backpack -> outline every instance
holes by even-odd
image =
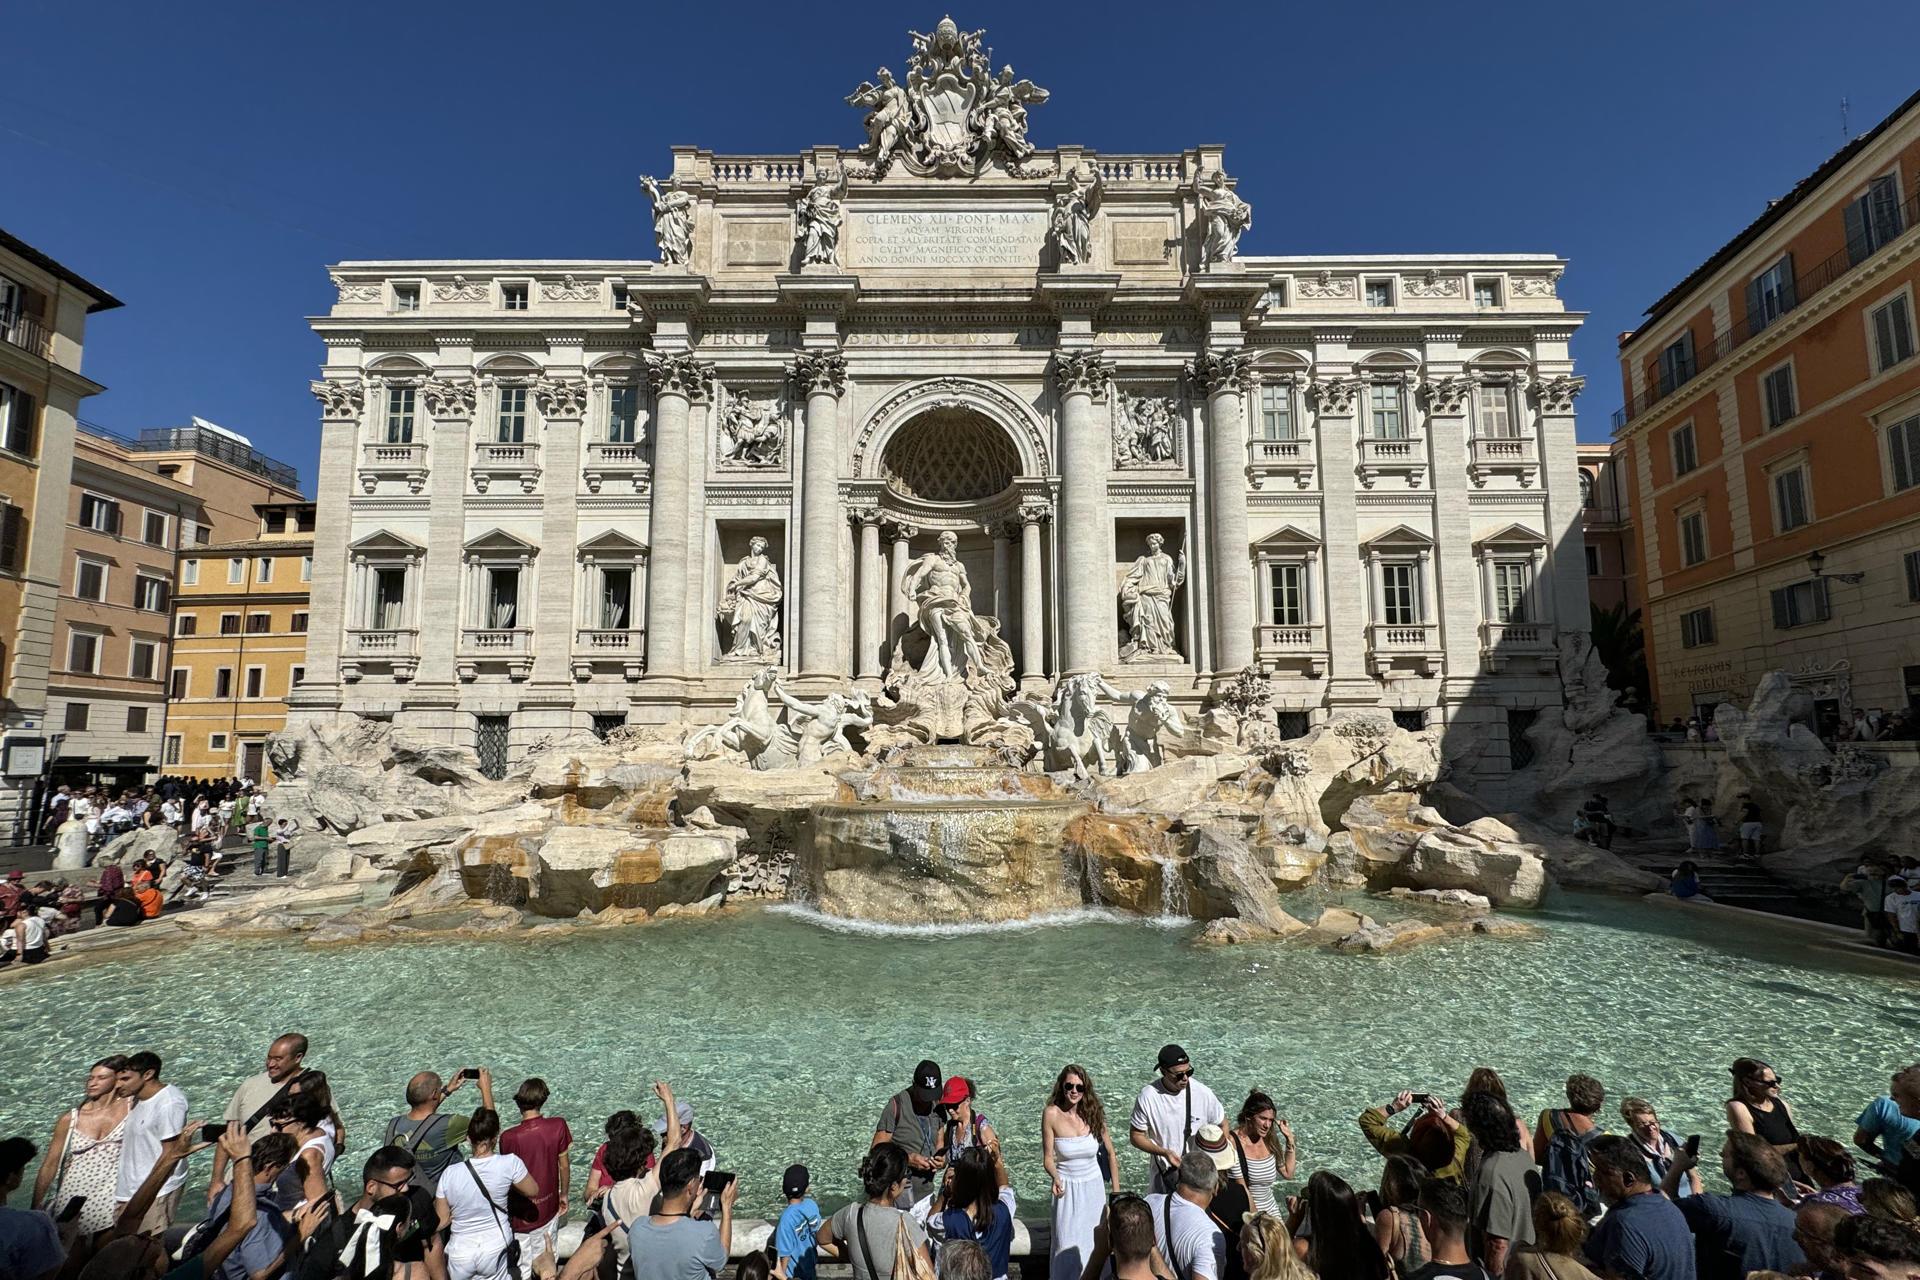
[[[1543,1188],[1566,1196],[1589,1219],[1601,1212],[1601,1202],[1593,1183],[1593,1171],[1587,1148],[1590,1141],[1602,1133],[1597,1125],[1583,1133],[1576,1133],[1567,1121],[1565,1111],[1548,1112],[1551,1131],[1542,1174]]]

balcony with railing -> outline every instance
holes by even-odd
[[[1556,627],[1549,623],[1513,621],[1507,622],[1490,621],[1482,623],[1481,649],[1484,663],[1489,671],[1498,671],[1511,662],[1518,661],[1538,664],[1550,669],[1557,664]]]
[[[1438,673],[1442,657],[1438,626],[1430,623],[1397,624],[1391,623],[1375,623],[1368,626],[1369,665],[1374,674],[1379,675],[1398,667],[1411,667],[1424,676]]]
[[[1663,372],[1655,368],[1652,382],[1613,414],[1612,425],[1616,432],[1667,398],[1674,395],[1790,314],[1913,232],[1920,219],[1920,192],[1899,207],[1898,229],[1869,244],[1855,240],[1822,261],[1799,273],[1755,312],[1745,314],[1738,306],[1732,325],[1704,350],[1696,349],[1688,366]]]
[[[587,441],[585,460],[583,464],[583,478],[589,492],[599,493],[603,484],[610,478],[628,483],[634,492],[639,492],[649,471],[646,446],[642,443],[602,440]]]
[[[1530,436],[1507,437],[1497,436],[1474,436],[1468,441],[1470,478],[1475,487],[1483,487],[1489,477],[1499,474],[1513,474],[1523,488],[1531,487],[1538,474],[1538,459],[1534,439]]]
[[[599,670],[618,670],[628,679],[637,679],[645,672],[645,631],[637,628],[585,628],[577,630],[572,661],[573,676],[578,680],[588,680]]]
[[[1256,662],[1267,671],[1289,670],[1310,678],[1315,678],[1327,671],[1328,653],[1324,626],[1317,624],[1292,625],[1264,624],[1256,628]]]
[[[1307,489],[1313,485],[1316,462],[1314,442],[1306,436],[1277,439],[1254,439],[1249,441],[1247,475],[1252,487],[1260,489],[1268,477],[1292,478],[1298,488]]]
[[[46,360],[51,360],[53,332],[38,316],[0,311],[0,340]]]
[[[484,667],[496,667],[504,669],[511,679],[520,680],[530,676],[532,661],[532,629],[515,627],[493,628],[465,627],[460,634],[459,658],[456,663],[456,673],[462,681],[473,681]]]
[[[376,669],[389,672],[396,681],[409,680],[416,671],[418,662],[418,630],[410,628],[373,628],[348,630],[346,649],[341,661],[342,680],[358,681],[366,671]]]
[[[1420,488],[1427,472],[1426,442],[1423,437],[1386,438],[1367,436],[1357,440],[1358,454],[1357,474],[1363,487],[1370,489],[1382,474],[1397,474],[1405,477],[1409,487]]]
[[[370,494],[376,491],[380,480],[393,480],[405,483],[411,493],[420,493],[428,476],[427,447],[424,443],[394,443],[374,442],[364,444],[360,478],[363,492]]]
[[[531,442],[504,442],[484,441],[476,445],[472,472],[476,490],[483,494],[488,492],[492,483],[499,480],[517,483],[523,492],[530,493],[535,490],[541,473],[539,444]]]

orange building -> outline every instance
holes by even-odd
[[[1808,691],[1825,723],[1862,709],[1920,706],[1920,358],[1920,311],[1920,93],[1834,155],[1652,306],[1644,323],[1619,343],[1626,405],[1614,421],[1639,547],[1647,652],[1656,712],[1662,721],[1748,696],[1762,673],[1784,668]]]
[[[1607,612],[1624,604],[1629,611],[1640,607],[1632,570],[1635,558],[1631,517],[1627,501],[1624,456],[1609,444],[1579,444],[1577,450],[1586,569],[1590,605]]]

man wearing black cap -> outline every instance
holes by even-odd
[[[1153,1193],[1168,1194],[1173,1190],[1182,1154],[1197,1129],[1208,1124],[1225,1125],[1224,1108],[1214,1093],[1195,1078],[1187,1052],[1178,1044],[1168,1044],[1160,1050],[1157,1061],[1159,1075],[1138,1094],[1130,1122],[1130,1144],[1154,1157]]]
[[[907,1201],[899,1207],[905,1208],[930,1192],[933,1177],[944,1167],[945,1159],[939,1152],[941,1125],[935,1110],[943,1079],[939,1065],[931,1060],[923,1060],[916,1067],[909,1087],[893,1096],[884,1108],[871,1145],[894,1142],[906,1150],[909,1169]]]
[[[783,1174],[783,1193],[788,1203],[778,1220],[773,1238],[777,1257],[786,1263],[784,1273],[789,1280],[814,1280],[817,1260],[817,1234],[821,1224],[819,1206],[809,1195],[810,1173],[804,1164],[793,1164]]]

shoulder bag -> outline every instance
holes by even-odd
[[[506,1242],[504,1253],[507,1271],[512,1280],[523,1280],[520,1264],[521,1254],[520,1244],[515,1237],[508,1220],[480,1178],[470,1158],[462,1162],[494,1216]]]

